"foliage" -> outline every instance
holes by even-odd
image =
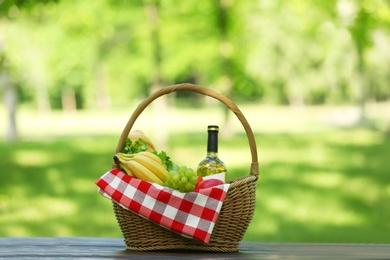
[[[257,1],[170,1],[159,1],[158,20],[162,79],[166,85],[186,81],[193,82],[223,91],[228,75],[232,80],[234,97],[287,104],[314,104],[355,102],[360,96],[359,76],[356,70],[359,65],[357,53],[363,53],[365,76],[367,83],[364,87],[365,99],[384,100],[389,98],[390,93],[387,87],[389,72],[386,65],[388,60],[390,9],[388,2],[382,0],[368,1],[337,0],[316,2],[306,1],[265,0]],[[132,99],[141,97],[148,93],[147,87],[151,84],[154,72],[151,25],[147,16],[149,1],[114,1],[110,0],[84,1],[35,1],[1,1],[4,9],[1,27],[3,34],[3,54],[8,63],[12,82],[18,82],[24,97],[23,102],[30,101],[43,108],[46,101],[53,108],[64,108],[64,96],[73,94],[78,108],[104,108],[125,106]],[[225,12],[222,17],[217,8],[224,8]],[[230,65],[226,65],[221,57],[229,59]]]
[[[172,171],[170,170],[174,169],[175,165],[165,151],[159,151],[161,152],[155,151],[151,152],[155,154],[156,154],[161,160],[163,164],[164,164],[168,171]]]
[[[148,142],[143,142],[141,138],[138,139],[133,142],[129,139],[131,138],[127,138],[125,142],[125,145],[122,151],[123,153],[130,154],[134,154],[139,152],[146,151],[148,148]]]

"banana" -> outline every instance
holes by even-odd
[[[151,159],[152,159],[158,163],[162,165],[163,165],[162,160],[155,154],[151,152],[143,151],[145,152],[140,152],[135,155],[142,155],[150,158]]]
[[[124,160],[130,160],[136,155],[134,154],[128,154],[119,152],[119,153],[116,154],[118,158],[120,158]]]
[[[121,167],[128,175],[133,176],[148,181],[154,182],[162,185],[165,181],[168,175],[168,172],[160,159],[155,153],[145,151],[134,154],[128,154],[119,152],[115,156]]]
[[[161,162],[159,163],[143,154],[139,154],[139,153],[134,156],[133,160],[139,163],[144,166],[148,169],[155,175],[163,182],[165,182],[168,176],[168,172]],[[157,155],[156,157],[159,159],[159,158]]]
[[[124,164],[129,161],[132,160],[127,158],[126,158],[122,156],[119,154],[117,154],[116,157],[120,163]]]
[[[143,180],[153,182],[158,184],[163,185],[163,182],[152,172],[147,168],[138,162],[134,160],[132,160],[127,162],[127,166],[135,177],[136,177]]]
[[[128,163],[123,164],[121,163],[120,165],[123,170],[130,176],[134,176],[132,172],[129,168],[127,164]]]
[[[118,154],[114,156],[114,159],[129,176],[134,176],[129,168],[128,169],[127,163],[129,160],[124,158]]]

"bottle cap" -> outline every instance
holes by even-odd
[[[215,125],[209,125],[207,129],[209,130],[207,131],[217,131],[218,133],[219,129],[219,126]]]

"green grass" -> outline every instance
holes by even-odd
[[[247,240],[304,242],[389,243],[390,220],[390,181],[389,168],[386,161],[390,158],[390,140],[377,133],[366,131],[356,130],[354,131],[333,131],[327,134],[295,135],[279,135],[258,137],[260,147],[264,148],[264,163],[262,164],[257,196],[257,205],[255,217],[246,236]]]
[[[112,153],[110,147],[115,138],[102,137],[98,142],[92,138],[77,138],[45,141],[27,141],[18,143],[6,144],[2,143],[0,147],[2,173],[0,177],[0,226],[0,236],[71,236],[75,235],[98,236],[115,236],[119,234],[112,220],[111,207],[98,193],[94,182],[104,171],[110,167]]]
[[[388,165],[390,154],[390,139],[380,132],[361,129],[344,130],[329,128],[309,116],[296,118],[298,124],[286,126],[285,121],[277,122],[277,110],[273,123],[262,128],[257,111],[248,108],[248,119],[252,124],[256,137],[260,166],[255,215],[243,240],[252,241],[366,243],[390,243],[390,171]],[[74,127],[58,128],[57,122],[63,120],[64,116],[51,117],[44,129],[33,125],[34,118],[29,114],[23,119],[24,137],[20,142],[0,142],[0,236],[80,236],[121,237],[110,202],[98,194],[95,182],[111,165],[111,160],[119,134],[128,116],[123,113],[109,119],[111,128],[98,116],[94,117],[98,120],[85,122],[82,115],[73,115]],[[206,111],[192,111],[194,124],[174,120],[166,128],[170,135],[164,148],[176,162],[194,167],[205,154],[205,127],[198,125]],[[250,161],[248,144],[239,124],[232,120],[231,124],[235,134],[229,138],[220,136],[220,156],[228,165],[230,178],[247,175]],[[146,114],[145,128],[155,139],[158,134],[150,120],[150,114]],[[41,138],[46,133],[52,133],[51,138]],[[179,119],[184,111],[175,111]],[[79,123],[85,123],[82,128],[77,127]],[[215,119],[221,115],[216,113]]]

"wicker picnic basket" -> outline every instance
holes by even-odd
[[[193,239],[189,239],[160,226],[123,208],[113,201],[115,215],[123,235],[127,249],[131,250],[142,251],[177,249],[182,249],[206,251],[227,252],[236,252],[243,237],[252,219],[255,207],[256,191],[256,186],[258,175],[257,149],[253,133],[246,119],[237,106],[230,100],[224,96],[212,90],[188,83],[165,87],[153,93],[139,104],[131,116],[124,129],[120,137],[117,145],[116,152],[120,152],[123,148],[127,137],[133,125],[140,114],[151,102],[160,97],[167,94],[178,91],[191,91],[217,99],[226,105],[237,117],[243,126],[247,136],[252,160],[249,171],[249,175],[227,181],[231,184],[214,228],[212,235],[208,244]],[[113,167],[118,167],[114,163]]]

